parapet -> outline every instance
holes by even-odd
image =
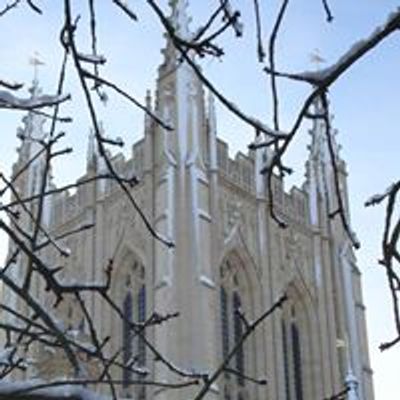
[[[220,139],[217,139],[217,156],[219,173],[225,180],[243,190],[247,191],[250,195],[255,197],[255,175],[258,171],[255,171],[255,155],[254,151],[249,151],[248,156],[239,151],[233,159],[229,157],[229,148],[227,143]],[[282,178],[274,174],[272,178],[272,196],[276,213],[285,219],[303,224],[309,224],[308,203],[308,195],[306,190],[293,186],[289,192],[285,192]],[[266,192],[266,199],[268,197]]]

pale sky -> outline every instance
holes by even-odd
[[[365,209],[363,203],[370,195],[384,190],[399,174],[398,156],[400,145],[398,122],[400,90],[400,33],[390,38],[347,73],[331,90],[331,110],[335,114],[334,125],[339,130],[338,141],[343,146],[342,155],[348,166],[352,225],[361,240],[362,248],[357,252],[358,264],[362,271],[375,390],[377,400],[397,399],[400,392],[400,381],[397,376],[400,362],[400,346],[381,354],[377,348],[381,342],[392,339],[394,332],[384,275],[376,261],[380,256],[380,238],[383,222],[383,208]],[[399,5],[395,0],[331,0],[335,20],[330,25],[325,22],[321,0],[304,0],[291,3],[278,46],[277,58],[278,68],[292,72],[315,68],[309,61],[309,56],[317,47],[329,65],[355,41],[364,38],[386,19],[388,13]],[[130,0],[139,17],[139,23],[133,25],[108,2],[99,1],[99,50],[109,59],[103,75],[112,78],[140,99],[144,99],[146,88],[154,91],[157,68],[161,60],[160,48],[164,42],[156,19],[143,2]],[[46,92],[55,92],[62,50],[58,40],[62,11],[61,2],[38,0],[37,4],[42,6],[45,16],[39,16],[22,6],[0,20],[0,78],[22,81],[29,85],[33,72],[27,61],[34,51],[38,51],[46,65],[40,68],[39,75],[41,84]],[[271,102],[268,96],[268,83],[255,57],[255,47],[251,41],[253,37],[252,10],[245,1],[235,1],[243,9],[244,37],[238,41],[229,34],[222,43],[227,54],[223,61],[215,60],[204,61],[203,67],[217,85],[237,104],[266,122],[271,123]],[[66,89],[73,95],[73,102],[63,107],[62,114],[74,116],[74,123],[63,128],[68,134],[65,144],[72,145],[76,155],[56,166],[54,173],[59,184],[77,178],[84,170],[89,120],[84,108],[74,71],[69,70]],[[99,113],[103,115],[104,125],[109,134],[125,138],[128,153],[130,146],[143,132],[143,115],[130,105],[110,95],[108,107],[99,107]],[[2,138],[0,168],[8,173],[16,157],[17,140],[15,133],[24,113],[0,111]],[[246,151],[246,147],[253,137],[252,131],[218,107],[218,134],[231,144],[232,151]],[[290,126],[307,87],[281,82],[282,121],[284,126]],[[286,163],[295,168],[294,182],[302,182],[309,138],[305,126],[302,135],[287,156]],[[83,37],[87,30],[87,10],[81,7],[85,1],[74,1],[81,15],[78,31],[83,52],[89,52],[89,44]],[[193,28],[206,13],[208,5],[216,2],[209,0],[191,0],[190,11],[195,17],[192,22]],[[264,36],[270,33],[273,14],[265,5],[262,12],[265,17]],[[4,257],[7,244],[5,237],[0,237],[0,258]],[[277,5],[280,1],[274,0],[266,3],[269,7]]]

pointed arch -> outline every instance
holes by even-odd
[[[307,387],[308,377],[311,372],[312,346],[312,315],[314,306],[309,288],[306,287],[304,281],[295,276],[288,284],[286,290],[288,301],[284,304],[281,316],[282,364],[283,362],[284,383],[286,400],[303,400],[307,398],[310,388]]]
[[[259,311],[262,290],[258,270],[253,259],[248,251],[238,229],[236,236],[232,236],[230,241],[226,243],[224,254],[217,269],[218,275],[217,279],[219,290],[219,317],[218,342],[220,346],[220,353],[221,361],[225,359],[234,345],[240,340],[245,329],[241,314],[250,320],[255,318]],[[256,376],[257,365],[256,360],[256,345],[255,338],[251,337],[236,353],[224,374],[221,384],[224,399],[237,400],[248,398],[252,390],[245,376]]]
[[[234,258],[238,261],[238,265],[241,265],[252,288],[256,296],[259,296],[263,293],[262,288],[261,272],[246,242],[240,225],[236,225],[226,239],[220,257],[218,265],[221,266],[223,262],[228,256]],[[215,278],[218,279],[218,270]]]

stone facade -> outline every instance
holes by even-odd
[[[349,399],[373,400],[372,375],[369,362],[364,308],[361,290],[361,275],[348,239],[340,222],[328,218],[328,212],[336,208],[333,175],[322,123],[315,121],[310,133],[312,138],[304,185],[285,193],[281,178],[274,177],[271,194],[266,186],[265,178],[258,173],[270,156],[263,148],[230,159],[227,144],[218,138],[213,96],[205,97],[204,88],[191,68],[183,62],[177,69],[177,56],[170,42],[164,52],[164,63],[160,66],[154,105],[148,94],[147,105],[173,127],[173,131],[167,131],[146,116],[144,138],[132,146],[132,155],[128,160],[119,154],[111,158],[115,169],[124,176],[138,175],[140,183],[131,190],[134,199],[157,231],[175,243],[175,248],[169,248],[153,238],[125,196],[114,182],[105,179],[78,187],[75,193],[62,192],[49,197],[45,206],[45,223],[54,238],[85,224],[95,224],[93,228],[59,241],[70,250],[69,258],[61,258],[51,249],[46,254],[49,263],[64,265],[64,279],[72,281],[104,281],[104,267],[112,258],[114,267],[111,292],[116,302],[136,320],[144,320],[153,309],[162,314],[179,311],[180,317],[147,332],[147,338],[175,365],[188,370],[209,370],[217,366],[243,330],[234,309],[239,307],[250,321],[262,314],[284,291],[290,296],[283,308],[272,315],[249,340],[233,360],[232,368],[252,377],[267,377],[268,386],[260,386],[228,372],[213,386],[207,398],[224,399],[251,399],[320,400],[341,390],[346,381],[359,383],[349,394]],[[124,341],[131,340],[130,354],[123,354],[121,360],[136,352],[139,365],[148,367],[155,380],[168,380],[172,374],[161,364],[156,362],[140,340],[130,338],[121,320],[99,300],[87,297],[89,309],[102,336],[111,335],[110,354],[118,350]],[[34,154],[35,141],[29,139],[44,135],[42,117],[29,113],[20,132],[25,136],[14,172]],[[134,395],[142,399],[188,399],[197,389],[189,388],[179,392],[149,388],[123,388],[122,396]],[[18,189],[22,197],[37,193],[44,161],[39,156],[18,182]],[[86,171],[80,182],[107,170],[90,135]],[[85,332],[89,328],[81,324],[82,315],[76,315],[73,303],[63,302],[59,312],[65,322]],[[178,1],[173,13],[178,28],[184,33],[188,23],[184,8]],[[336,146],[341,188],[347,205],[346,169]],[[279,228],[268,213],[272,194],[276,214],[288,223],[288,229]],[[40,282],[35,282],[35,296],[49,303]],[[53,376],[57,367],[49,366]]]

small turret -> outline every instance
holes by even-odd
[[[264,169],[266,162],[268,156],[266,148],[256,148],[255,153],[255,184],[257,196],[258,199],[264,198],[266,193],[265,180],[264,175],[260,173]],[[255,145],[259,144],[262,140],[262,135],[256,135],[254,142]]]
[[[155,127],[156,158],[155,163],[164,164],[158,160],[167,154],[168,162],[195,163],[203,168],[204,164],[204,155],[208,150],[206,140],[206,127],[201,122],[205,116],[204,91],[201,83],[194,70],[175,47],[173,42],[168,35],[166,48],[163,52],[165,58],[158,71],[155,112],[174,129],[167,132],[159,127]],[[188,1],[184,0],[170,1],[172,12],[169,18],[171,25],[175,28],[174,33],[181,38],[188,40],[192,35],[189,30],[190,19],[187,14]],[[188,57],[194,56],[188,53]]]
[[[96,139],[94,130],[90,129],[88,137],[87,153],[86,157],[87,161],[86,168],[87,172],[95,175],[104,172],[106,169],[105,162],[103,158],[99,153],[98,145]],[[104,135],[104,128],[102,123],[100,120],[99,124],[99,128],[101,135]],[[105,181],[102,179],[99,183],[100,190],[103,190],[105,186]]]
[[[95,142],[95,136],[92,128],[90,130],[88,138],[87,155],[87,170],[91,170],[96,169],[97,163],[97,156],[98,156],[96,147],[97,145]]]
[[[153,165],[153,141],[154,125],[155,127],[154,121],[151,116],[146,113],[144,117],[144,139],[145,143],[144,150],[144,169],[143,171],[145,175],[151,173]],[[146,91],[145,105],[147,110],[153,112],[152,99],[150,90]]]
[[[152,120],[151,116],[149,116],[146,112],[144,121],[145,131],[145,135],[149,133],[150,132],[153,120]],[[149,90],[146,91],[145,105],[147,110],[151,112],[153,111],[152,108],[152,102],[151,91]]]
[[[208,124],[209,146],[209,167],[211,171],[217,171],[217,124],[215,106],[215,102],[214,95],[209,91],[208,102]]]

